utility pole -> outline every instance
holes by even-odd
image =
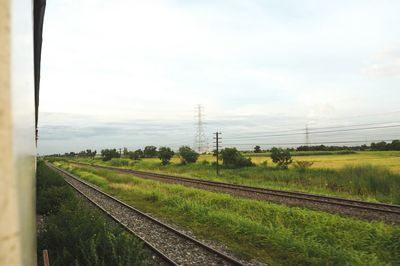
[[[219,132],[215,132],[215,138],[214,136],[215,141],[216,153],[216,172],[218,176],[219,174],[219,146],[221,138],[220,135],[222,134]]]
[[[305,135],[306,133],[306,146],[309,146],[309,131],[308,124],[306,124]]]

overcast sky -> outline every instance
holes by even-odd
[[[167,145],[175,148],[183,144],[193,145],[196,119],[196,104],[203,104],[205,131],[211,145],[212,132],[221,131],[230,145],[248,143],[259,144],[302,142],[305,135],[245,139],[246,137],[304,128],[306,124],[313,128],[387,122],[400,124],[400,1],[254,1],[250,0],[236,1],[151,1],[59,0],[48,1],[44,25],[39,133],[39,153],[43,154],[92,149],[128,147],[132,149],[151,144],[156,146]],[[400,129],[394,127],[377,130],[352,131],[323,135],[310,135],[310,142],[319,141],[392,139],[399,135]]]

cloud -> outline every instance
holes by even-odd
[[[400,44],[398,47],[394,48],[387,49],[383,51],[372,57],[364,71],[368,75],[372,77],[378,78],[391,77],[400,77]]]
[[[391,110],[398,107],[398,81],[386,82],[382,79],[368,80],[360,70],[366,57],[399,40],[399,3],[395,1],[365,3],[359,0],[343,2],[315,1],[291,1],[279,2],[254,0],[244,1],[169,1],[90,0],[74,1],[62,0],[48,2],[45,20],[41,78],[40,151],[51,151],[77,149],[91,147],[131,145],[192,143],[195,131],[195,105],[201,103],[205,108],[208,135],[217,130],[229,135],[304,126],[310,120],[322,123],[333,117],[347,118],[348,114]],[[383,53],[368,61],[368,75],[383,77],[398,77],[399,49]],[[376,99],[382,95],[382,91],[391,97],[386,97],[377,103]]]

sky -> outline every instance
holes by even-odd
[[[400,1],[268,1],[264,0],[222,1],[184,1],[86,0],[74,1],[48,1],[44,20],[38,150],[39,154],[61,153],[86,149],[122,148],[137,149],[146,145],[169,146],[175,149],[182,145],[193,145],[196,133],[197,105],[201,103],[203,127],[209,148],[212,148],[212,132],[222,132],[223,145],[246,149],[258,144],[265,148],[293,143],[305,143],[305,127],[309,128],[309,143],[323,142],[388,140],[400,138],[400,86]],[[334,129],[373,124],[384,128],[312,134],[316,130],[330,127]],[[300,132],[291,135],[284,132]]]

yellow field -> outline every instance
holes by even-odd
[[[356,154],[334,155],[321,155],[299,156],[292,156],[293,160],[306,161],[314,161],[312,168],[319,168],[338,169],[343,167],[347,165],[357,165],[368,164],[387,167],[394,173],[400,174],[400,151],[369,151],[365,152],[357,152]],[[267,156],[256,157],[250,156],[255,164],[259,164],[265,161],[268,161],[268,165],[273,165],[271,158]],[[210,161],[214,161],[215,157],[208,155],[201,155],[198,161],[206,160]],[[179,158],[174,158],[175,162],[179,162]]]
[[[340,169],[347,165],[362,165],[367,164],[386,167],[394,173],[400,174],[400,151],[366,151],[364,152],[358,152],[355,154],[327,155],[318,155],[296,156],[292,157],[294,161],[310,161],[314,162],[312,168]],[[251,157],[253,162],[257,164],[267,161],[269,166],[273,166],[272,159],[268,156],[247,156],[244,154],[245,157]],[[201,155],[198,160],[198,162],[205,160],[210,162],[214,162],[216,158],[211,155]],[[178,156],[174,156],[171,160],[172,164],[181,162]],[[160,162],[156,157],[151,159],[144,159],[148,161]]]

